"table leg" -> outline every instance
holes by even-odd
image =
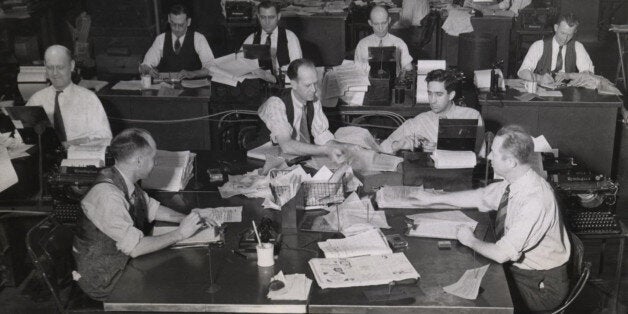
[[[619,242],[619,246],[617,259],[617,263],[615,275],[615,285],[613,295],[613,300],[614,313],[617,313],[619,306],[619,297],[621,282],[621,275],[623,263],[623,255],[625,243],[625,238],[621,237]]]
[[[604,256],[606,244],[606,239],[602,239],[601,241],[600,252],[599,261],[598,276],[602,277],[601,276],[603,272],[604,264]]]

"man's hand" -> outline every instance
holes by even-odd
[[[470,247],[472,242],[475,238],[475,236],[473,230],[468,226],[460,226],[458,229],[457,234],[457,238],[460,243],[468,247]]]
[[[573,77],[570,73],[561,72],[557,72],[555,76],[555,81],[556,83],[560,83],[566,80],[570,80],[574,78]]]
[[[253,74],[262,79],[273,84],[277,82],[276,77],[269,71],[260,68],[253,71]]]
[[[139,73],[142,75],[150,75],[154,78],[158,78],[159,76],[159,75],[158,71],[154,68],[148,65],[144,64],[140,64],[139,69]]]
[[[177,231],[184,240],[192,236],[201,226],[200,222],[201,218],[199,214],[194,212],[186,216],[181,222],[177,230]]]
[[[179,80],[186,79],[192,79],[196,77],[196,75],[194,72],[185,70],[181,70],[178,74],[178,78]]]
[[[410,198],[414,199],[412,203],[413,205],[424,206],[430,206],[436,204],[435,197],[436,196],[434,193],[428,192],[424,190],[418,190],[409,195]]]
[[[540,84],[549,85],[554,84],[555,81],[549,73],[546,73],[542,75],[537,75],[533,73],[532,75],[536,75],[537,81]]]
[[[208,226],[220,227],[220,223],[213,219],[210,214],[208,209],[196,208],[195,208],[191,210],[191,213],[197,213],[205,222]]]
[[[342,150],[336,147],[331,146],[327,146],[327,156],[334,162],[339,164],[342,163],[346,161],[346,157]]]

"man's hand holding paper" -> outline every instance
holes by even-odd
[[[457,238],[460,243],[468,247],[470,247],[471,243],[475,238],[474,231],[469,226],[465,225],[461,225],[458,229],[457,234]]]

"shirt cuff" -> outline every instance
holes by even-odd
[[[131,251],[136,247],[139,242],[143,237],[143,233],[135,227],[131,226],[127,229],[126,233],[121,240],[116,243],[116,248],[126,255],[130,255]]]
[[[393,141],[386,139],[388,140],[384,140],[380,145],[380,148],[381,152],[389,154],[393,154],[394,153],[392,150],[392,143]]]
[[[325,131],[314,138],[315,144],[319,145],[323,145],[325,144],[329,141],[334,139],[334,135],[328,130]]]
[[[156,218],[156,214],[160,205],[160,202],[152,198],[148,197],[147,196],[148,201],[147,206],[147,218],[149,222],[153,222]]]
[[[509,242],[507,237],[505,236],[495,243],[498,248],[507,256],[510,261],[516,261],[521,257],[521,253],[515,249],[515,247]]]

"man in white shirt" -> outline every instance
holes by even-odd
[[[369,47],[381,47],[392,46],[396,47],[397,53],[397,61],[402,70],[412,70],[412,58],[409,53],[407,45],[402,39],[389,33],[389,25],[391,20],[386,9],[381,6],[374,6],[371,11],[368,23],[372,28],[374,33],[360,40],[355,49],[354,61],[364,69],[369,69]]]
[[[593,64],[583,45],[579,42],[573,39],[579,25],[579,21],[575,15],[571,14],[561,15],[554,26],[555,35],[551,38],[537,41],[532,44],[528,51],[518,72],[518,76],[523,79],[530,81],[536,81],[543,84],[550,84],[575,78],[572,74],[579,72],[594,74],[594,68]]]
[[[422,191],[413,196],[423,205],[446,204],[461,207],[475,207],[482,211],[496,210],[495,231],[496,243],[487,242],[475,237],[472,229],[468,227],[460,227],[456,236],[460,243],[499,263],[505,263],[505,267],[514,280],[513,295],[520,295],[524,304],[515,307],[522,312],[537,311],[551,311],[560,305],[569,292],[569,281],[566,264],[569,259],[571,248],[566,230],[551,186],[530,167],[529,162],[534,146],[531,136],[519,126],[506,126],[496,134],[489,157],[496,174],[502,176],[505,180],[480,189],[442,194],[436,194]]]
[[[188,31],[191,23],[191,18],[186,7],[182,5],[173,5],[170,9],[168,16],[168,21],[170,25],[170,30],[157,36],[154,42],[147,52],[142,63],[139,68],[140,74],[149,74],[155,78],[159,77],[159,72],[173,73],[177,73],[177,79],[189,79],[208,76],[210,72],[209,70],[214,61],[214,55],[204,35],[194,31]]]
[[[71,75],[75,65],[70,52],[65,46],[54,45],[46,49],[44,57],[47,78],[51,81],[51,86],[37,92],[29,100],[26,105],[43,107],[60,140],[69,144],[79,144],[87,142],[100,141],[108,145],[112,136],[107,116],[99,99],[92,91],[72,83]]]
[[[299,41],[297,37],[293,32],[277,25],[281,18],[278,6],[275,2],[269,1],[262,1],[258,6],[258,17],[260,28],[256,32],[249,35],[242,44],[264,44],[270,46],[271,58],[271,63],[266,63],[260,60],[260,67],[265,70],[269,70],[272,72],[260,75],[265,80],[274,83],[276,80],[275,76],[270,74],[279,72],[278,69],[285,70],[292,61],[302,58],[302,53]]]
[[[81,201],[84,216],[79,219],[73,245],[73,255],[76,261],[78,276],[78,284],[87,295],[96,300],[104,300],[110,294],[127,263],[130,259],[162,249],[191,236],[200,228],[202,223],[200,214],[194,209],[190,215],[182,214],[162,205],[143,191],[137,182],[146,178],[153,168],[156,145],[150,134],[143,129],[128,129],[123,131],[113,139],[110,148],[115,160],[115,166],[102,170],[96,180],[94,185]],[[156,220],[181,223],[176,230],[158,236],[151,236],[152,223]]]
[[[281,97],[270,97],[258,110],[258,114],[270,133],[270,141],[279,144],[283,153],[302,156],[327,155],[332,161],[340,163],[344,160],[344,155],[339,145],[334,144],[334,136],[329,130],[329,123],[322,109],[321,103],[315,96],[317,89],[317,74],[313,63],[305,59],[298,59],[289,64],[287,72],[292,88],[289,93]]]

